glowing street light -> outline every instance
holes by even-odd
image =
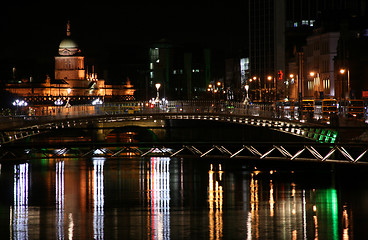
[[[57,106],[59,106],[63,105],[64,102],[59,98],[53,103]]]
[[[249,85],[247,84],[243,87],[245,87],[246,93],[246,97],[244,101],[244,104],[247,104],[249,100],[248,89],[249,91]]]
[[[26,101],[17,99],[11,104],[14,106],[21,107],[28,106],[28,103]]]
[[[348,98],[350,95],[350,74],[349,69],[345,70],[347,69],[341,69],[339,70],[340,74],[344,75],[346,71],[347,75],[347,93],[345,93],[345,98]]]
[[[92,101],[92,105],[99,105],[103,104],[103,101],[99,98],[96,99]]]
[[[159,89],[161,86],[161,84],[160,83],[156,83],[155,86],[157,90],[157,93],[156,100],[154,101],[159,102]]]

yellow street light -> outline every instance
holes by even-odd
[[[290,78],[294,78],[294,74],[290,74],[289,76]]]
[[[268,76],[267,78],[270,82],[272,80],[272,76]]]
[[[340,72],[342,74],[344,74],[346,70],[344,69],[340,69],[339,73]]]
[[[310,72],[310,76],[314,77],[315,73],[316,72],[311,71],[313,72]]]

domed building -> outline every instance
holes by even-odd
[[[88,87],[89,83],[86,78],[84,66],[84,56],[81,55],[81,51],[75,41],[71,39],[70,23],[68,21],[67,28],[66,38],[62,40],[59,46],[59,56],[55,56],[55,80],[68,83],[70,89],[75,90],[68,94],[75,95],[85,95],[82,89]]]
[[[58,99],[64,100],[65,103],[68,98],[71,104],[83,104],[90,103],[95,99],[99,98],[105,101],[115,101],[134,100],[134,94],[135,90],[128,79],[126,85],[106,85],[104,79],[98,79],[97,75],[94,71],[93,65],[90,72],[85,70],[85,58],[76,42],[71,37],[70,24],[69,20],[67,26],[66,37],[59,43],[58,56],[55,56],[55,74],[53,79],[47,76],[45,83],[37,83],[30,81],[19,81],[15,83],[10,83],[6,85],[6,90],[34,105],[52,105]]]

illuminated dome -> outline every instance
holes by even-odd
[[[77,44],[70,38],[71,33],[70,30],[70,21],[68,21],[67,26],[67,37],[63,40],[61,42],[59,46],[59,54],[65,56],[70,56],[80,52],[80,51]]]
[[[61,42],[59,46],[59,54],[62,55],[74,55],[80,51],[77,44],[70,38],[68,37],[61,41]]]

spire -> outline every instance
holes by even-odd
[[[67,35],[69,38],[71,34],[70,29],[70,20],[68,20],[67,25]]]

